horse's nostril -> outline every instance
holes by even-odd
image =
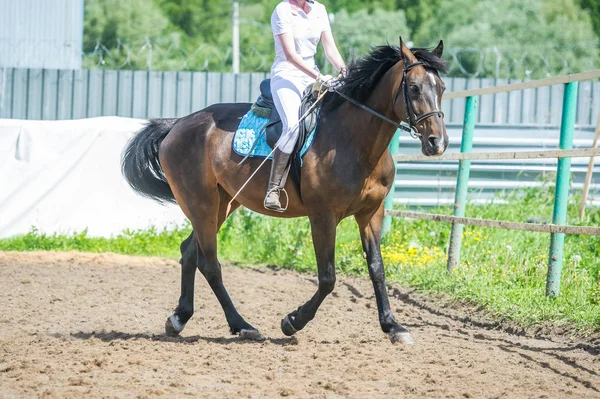
[[[435,136],[429,136],[428,139],[429,143],[431,147],[436,147],[438,143],[438,138]]]

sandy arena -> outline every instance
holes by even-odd
[[[417,344],[410,346],[393,346],[379,328],[370,281],[340,277],[333,295],[327,298],[314,320],[294,338],[285,337],[278,326],[282,317],[306,301],[316,291],[314,276],[267,269],[224,267],[224,281],[241,314],[268,338],[262,343],[242,341],[230,335],[221,309],[201,274],[196,277],[196,312],[179,339],[164,336],[164,323],[179,297],[179,263],[166,259],[129,257],[109,254],[49,253],[0,253],[0,397],[88,398],[141,397],[271,398],[275,397],[360,398],[600,398],[600,356],[598,341],[572,342],[565,337],[535,338],[503,332],[484,322],[473,322],[471,310],[448,305],[445,301],[397,289],[391,301],[398,320],[410,328]]]

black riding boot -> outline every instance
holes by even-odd
[[[264,202],[264,207],[269,210],[280,212],[285,211],[280,202],[280,192],[285,185],[289,169],[289,162],[291,155],[284,153],[278,149],[276,149],[273,156],[270,175],[267,192]]]

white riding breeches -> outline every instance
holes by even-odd
[[[305,89],[308,85],[314,82],[314,79],[297,70],[291,73],[277,74],[271,76],[271,89],[273,100],[282,122],[282,134],[277,144],[280,150],[289,155],[293,150],[299,135],[298,122],[302,96]]]

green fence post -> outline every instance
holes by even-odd
[[[577,104],[578,82],[565,83],[564,91],[560,135],[560,150],[572,149],[573,145],[574,128]],[[571,158],[559,158],[558,162],[554,204],[553,217],[553,224],[560,225],[565,225],[568,201],[571,163]],[[553,297],[558,296],[560,292],[560,282],[563,258],[564,244],[564,233],[551,233],[551,239],[547,279],[546,290],[546,296]]]
[[[454,206],[454,216],[463,217],[465,216],[469,176],[470,172],[470,160],[460,160],[459,165]],[[477,102],[479,102],[476,95],[471,97],[467,97],[466,102],[461,145],[461,153],[470,153],[472,150],[474,128],[476,117]],[[451,272],[457,268],[460,262],[460,254],[462,241],[463,225],[453,223],[451,232],[448,255],[447,271]]]
[[[395,195],[395,174],[393,183],[392,181],[392,186],[389,192],[384,201],[384,209],[393,209],[393,203]],[[389,145],[390,153],[391,151],[392,156],[397,155],[399,147],[399,142],[400,132],[397,130],[392,139]],[[385,215],[382,228],[382,236],[388,235],[386,234],[391,230],[392,216]],[[394,160],[394,170],[396,173],[396,163]]]

